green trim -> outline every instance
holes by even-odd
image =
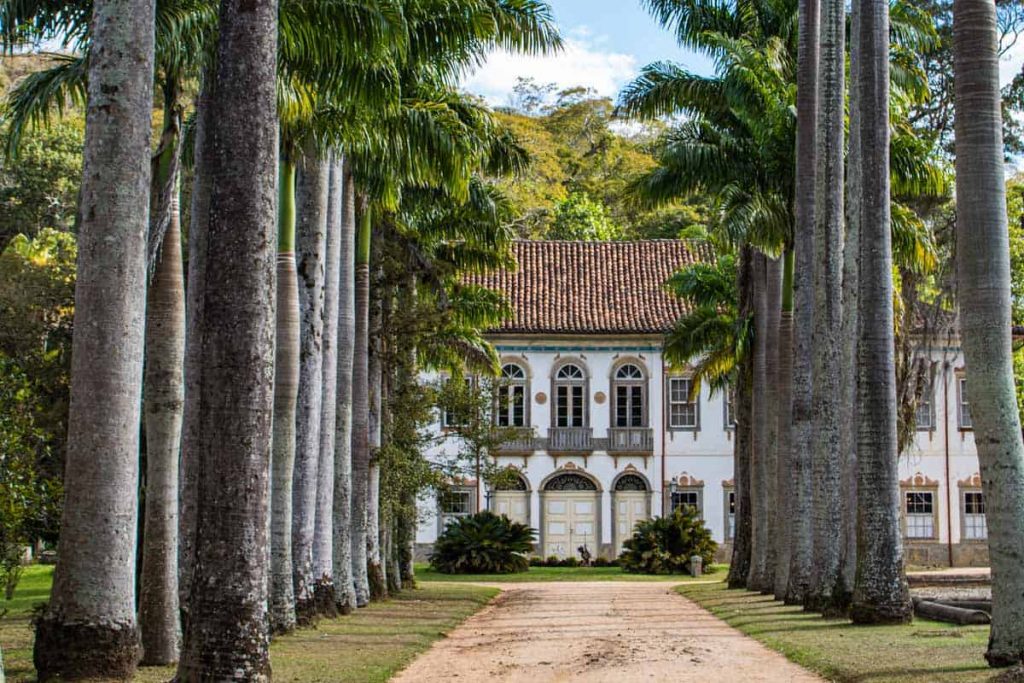
[[[280,163],[279,200],[278,253],[293,253],[295,249],[296,217],[296,166],[294,162],[283,158]]]
[[[795,259],[795,250],[791,247],[785,250],[783,268],[782,305],[782,311],[791,313],[794,309],[794,294],[793,289],[794,281]]]
[[[356,265],[368,265],[370,262],[371,228],[371,210],[368,204],[364,204],[360,216],[357,237],[355,260]]]

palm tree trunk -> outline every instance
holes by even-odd
[[[857,457],[858,391],[859,253],[862,163],[860,143],[861,103],[859,88],[860,71],[862,62],[859,39],[861,7],[855,2],[851,5],[850,26],[850,79],[848,113],[849,125],[849,144],[846,169],[846,230],[843,255],[842,326],[840,336],[841,349],[839,414],[844,417],[840,425],[841,487],[843,499],[843,543],[841,565],[843,585],[853,588],[856,580]]]
[[[862,233],[859,243],[859,302],[862,312],[858,348],[858,536],[856,581],[851,616],[855,623],[905,623],[912,619],[912,607],[904,571],[899,505],[897,418],[894,358],[893,292],[890,214],[888,85],[889,81],[888,48],[889,32],[888,1],[863,2],[859,19],[857,82],[859,110],[859,155],[861,160],[859,226]]]
[[[139,616],[143,654],[142,663],[146,665],[165,665],[178,661],[180,642],[178,580],[178,465],[183,414],[184,384],[185,309],[178,184],[178,116],[174,106],[165,109],[164,143],[154,165],[151,198],[162,195],[169,185],[166,210],[151,201],[151,212],[165,210],[169,214],[148,294],[146,314],[146,357],[144,380],[146,459],[145,531],[139,599]]]
[[[343,173],[343,187],[339,262],[337,408],[335,433],[333,511],[333,569],[332,574],[338,610],[345,615],[357,606],[353,554],[353,447],[355,435],[353,424],[354,368],[353,359],[356,340],[355,287],[356,219],[355,186],[350,172],[346,169]]]
[[[381,310],[381,298],[382,288],[376,286],[377,293],[371,292],[370,331],[370,352],[368,365],[369,381],[369,455],[367,501],[366,505],[367,519],[366,541],[367,545],[367,570],[371,599],[378,600],[387,597],[386,580],[383,571],[380,541],[380,471],[377,453],[381,446],[382,369]]]
[[[764,584],[761,589],[765,593],[774,593],[775,573],[779,543],[779,526],[783,521],[779,516],[777,481],[778,457],[779,375],[779,349],[782,287],[782,261],[777,258],[766,258],[765,271],[766,278],[765,349],[766,384],[764,390],[767,426],[764,454],[764,476],[767,519],[767,530]]]
[[[298,289],[295,255],[295,205],[296,167],[293,161],[286,159],[281,161],[279,219],[279,239],[277,261],[277,327],[275,359],[273,441],[270,530],[271,571],[270,582],[270,625],[273,633],[288,633],[296,627],[296,619],[292,561],[292,543],[293,491],[296,449],[296,417],[300,362],[299,354],[300,336]]]
[[[776,529],[776,557],[774,581],[774,595],[777,600],[785,600],[788,585],[791,559],[791,515],[792,483],[791,479],[792,433],[793,316],[793,281],[795,260],[792,247],[787,247],[783,259],[783,278],[777,352],[778,356],[778,391],[776,467],[775,472],[777,490],[776,495],[778,522]]]
[[[65,498],[58,559],[49,605],[36,625],[34,660],[40,679],[98,677],[131,678],[138,660],[135,589],[139,428],[143,366],[146,237],[150,183],[149,146],[153,77],[155,3],[151,0],[96,0],[93,5],[80,214],[75,304],[76,328],[73,343],[68,441],[64,475]]]
[[[296,434],[292,529],[292,553],[296,620],[301,625],[311,624],[316,615],[314,593],[317,577],[313,564],[313,549],[320,459],[322,408],[323,365],[324,298],[328,185],[328,161],[320,159],[315,144],[309,143],[300,157],[296,203],[298,211],[296,242],[298,250],[298,294],[300,318],[300,331],[298,399],[295,416]]]
[[[370,207],[363,197],[359,209],[359,222],[355,260],[355,329],[352,378],[352,489],[351,504],[352,514],[351,535],[353,580],[355,585],[357,607],[365,606],[370,600],[369,578],[367,572],[367,543],[369,466],[369,413],[370,409],[368,329],[369,325],[370,291],[369,263],[370,259],[371,225]]]
[[[210,194],[200,304],[195,316],[201,322],[198,366],[202,380],[194,399],[198,401],[194,462],[199,471],[195,535],[196,562],[189,597],[188,619],[177,680],[186,683],[214,680],[270,681],[267,621],[266,563],[269,468],[271,456],[275,314],[274,246],[276,204],[277,120],[276,94],[277,2],[254,4],[240,0],[221,0],[217,56],[202,154]]]
[[[416,502],[414,493],[407,493],[403,500],[401,507],[401,515],[397,521],[397,531],[396,550],[398,566],[402,586],[407,589],[415,588],[415,573],[414,564],[415,550]]]
[[[839,451],[839,330],[842,323],[841,291],[844,176],[843,171],[844,78],[845,58],[845,12],[843,0],[823,0],[821,6],[817,149],[819,200],[815,215],[814,287],[815,309],[812,343],[814,422],[812,450],[812,473],[814,488],[812,515],[814,548],[810,590],[805,599],[805,608],[830,615],[845,612],[849,589],[842,586],[839,572],[842,544],[842,522],[841,465]]]
[[[812,528],[810,522],[812,488],[810,455],[813,432],[813,400],[812,391],[811,338],[814,322],[813,266],[814,262],[813,231],[815,221],[817,88],[819,0],[800,0],[798,16],[797,112],[794,247],[795,252],[793,336],[791,478],[792,500],[789,517],[791,521],[789,581],[785,598],[786,604],[801,604],[808,589],[812,551]]]
[[[752,356],[748,353],[743,355],[737,367],[734,392],[735,424],[734,459],[735,527],[730,567],[727,580],[729,588],[745,588],[751,565],[752,510],[750,490],[751,474],[752,398],[751,384],[752,376]],[[748,245],[740,248],[737,278],[739,318],[745,321],[752,313],[752,299],[753,277],[752,269],[753,251]]]
[[[337,418],[339,287],[342,230],[341,219],[343,183],[342,164],[339,156],[332,152],[329,163],[326,234],[325,303],[324,315],[322,381],[322,407],[318,475],[313,546],[313,565],[316,582],[314,597],[318,613],[330,617],[337,616],[336,595],[333,579],[333,514],[335,478],[335,454]]]
[[[1019,415],[1016,409],[1011,357],[1009,252],[1005,194],[995,7],[991,0],[954,0],[954,49],[956,112],[956,141],[958,280],[962,334],[974,428],[986,507],[993,599],[992,627],[986,658],[991,666],[1011,665],[1024,660],[1024,456]]]
[[[769,535],[769,492],[767,484],[768,474],[768,405],[766,392],[768,380],[767,369],[767,290],[766,257],[761,252],[756,252],[753,261],[753,305],[755,326],[752,371],[752,431],[750,495],[751,499],[752,521],[751,564],[747,582],[747,590],[758,591],[767,590],[772,584],[767,574]]]

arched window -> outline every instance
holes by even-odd
[[[587,477],[577,473],[562,473],[554,477],[547,482],[544,488],[547,491],[597,491],[597,487],[592,480]]]
[[[628,363],[617,368],[613,380],[613,388],[612,423],[614,427],[626,428],[631,427],[644,427],[647,423],[646,398],[647,384],[645,375],[642,369],[633,363]]]
[[[499,427],[525,427],[528,421],[527,406],[527,374],[522,367],[514,363],[507,363],[502,366],[501,384],[498,389],[496,422]]]
[[[558,368],[554,380],[554,395],[555,399],[554,422],[554,427],[581,427],[586,426],[588,418],[586,395],[587,378],[585,372],[578,364],[569,363]]]

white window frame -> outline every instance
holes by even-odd
[[[447,526],[455,519],[467,517],[476,513],[476,488],[471,486],[454,486],[439,493],[438,498],[438,516],[439,532],[443,532]],[[461,512],[450,512],[445,510],[446,506],[445,496],[464,498],[466,510]]]
[[[704,509],[703,500],[704,486],[683,486],[677,488],[674,492],[670,491],[670,513],[674,513],[675,510],[685,504],[692,504],[690,503],[684,503],[681,501],[677,502],[677,497],[681,498],[684,496],[688,497],[693,496],[696,501],[694,505],[697,509],[698,517],[704,519]]]
[[[585,368],[577,362],[571,361],[563,364],[556,369],[552,379],[552,401],[551,418],[552,426],[556,428],[589,428],[589,400],[588,393],[589,377]],[[559,407],[560,398],[559,393],[564,389],[566,397],[566,417],[565,424],[560,424]],[[576,386],[580,389],[579,394],[580,424],[575,424],[575,409],[577,405],[573,390]],[[580,376],[568,376],[570,366],[580,371]]]
[[[982,490],[978,488],[962,488],[960,494],[961,526],[961,540],[971,542],[986,542],[988,537],[984,495]],[[968,513],[967,506],[967,496],[981,496],[980,502],[983,512],[974,512]]]
[[[936,415],[934,397],[933,382],[926,380],[922,395],[917,404],[915,412],[915,422],[917,431],[934,431],[936,427]],[[921,418],[922,410],[927,410],[927,421],[922,422]]]
[[[973,422],[970,409],[970,403],[967,399],[967,379],[961,374],[956,375],[957,385],[957,404],[958,428],[962,431],[969,431],[973,430]]]
[[[696,401],[689,401],[689,392],[692,388],[693,377],[689,375],[681,375],[677,376],[669,376],[666,385],[667,418],[669,431],[700,431],[700,398],[698,394]],[[677,423],[673,407],[693,407],[693,424]],[[684,400],[675,400],[673,397],[675,393],[674,388],[679,383],[689,383],[689,387],[684,384],[685,389],[683,392]]]
[[[902,509],[904,520],[904,537],[910,541],[919,541],[936,540],[938,536],[938,518],[937,514],[938,504],[937,490],[933,488],[914,488],[904,487],[902,491]],[[911,505],[924,505],[924,499],[914,500],[911,496],[928,496],[931,512],[910,511]],[[924,531],[931,532],[925,536]]]
[[[529,425],[530,421],[529,410],[530,405],[529,388],[529,377],[525,368],[517,362],[508,362],[503,364],[501,383],[497,390],[498,394],[495,409],[495,424],[500,427],[513,428],[523,428]],[[516,422],[516,396],[518,392],[521,403],[520,420]],[[514,372],[518,371],[519,377]]]
[[[730,383],[723,388],[723,428],[727,431],[734,431],[736,426],[735,415],[735,392],[732,384]]]
[[[736,494],[735,486],[723,486],[724,518],[724,541],[730,541],[734,540],[735,534],[735,526],[736,518],[735,514]]]
[[[648,401],[648,384],[646,371],[637,363],[633,362],[626,362],[616,368],[612,378],[610,407],[611,413],[611,424],[612,428],[633,429],[647,428],[649,424]],[[626,424],[619,424],[619,391],[623,389],[626,393]],[[639,388],[640,414],[640,424],[631,424],[634,411],[636,397],[633,390]],[[636,372],[628,376],[624,376],[629,368]]]

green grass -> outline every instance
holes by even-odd
[[[988,637],[988,626],[959,626],[923,620],[904,626],[855,626],[844,620],[826,620],[817,615],[804,613],[800,607],[789,607],[757,593],[727,589],[724,583],[681,585],[677,590],[732,626],[777,650],[791,660],[832,680],[859,683],[908,682],[955,682],[990,681],[997,673],[988,668],[983,657]]]
[[[423,584],[421,588],[404,592],[389,600],[373,604],[346,617],[321,621],[315,629],[305,629],[275,640],[271,647],[271,662],[275,682],[383,683],[420,653],[466,618],[477,611],[498,593],[497,589],[471,585]],[[0,604],[9,610],[0,621],[0,637],[8,681],[35,681],[31,662],[32,634],[30,622],[32,604],[47,599],[53,567],[30,567],[19,585],[14,600]],[[174,673],[173,667],[141,668],[134,680],[147,683],[162,683],[171,679]]]
[[[723,576],[727,565],[712,565],[713,572],[710,577],[706,576],[701,579],[695,579],[687,575],[647,575],[627,573],[616,567],[531,567],[526,572],[511,574],[445,574],[435,571],[427,563],[416,563],[416,573],[418,580],[442,582],[494,582],[507,583],[532,582],[624,581],[679,581],[713,580],[719,576]]]

